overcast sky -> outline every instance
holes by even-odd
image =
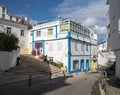
[[[98,35],[98,42],[105,41],[107,37],[106,26],[106,17],[107,9],[108,9],[106,4],[106,0],[1,0],[0,2],[6,4],[8,12],[13,13],[20,15],[24,15],[31,19],[31,21],[32,23],[41,21],[42,20],[49,20],[56,19],[57,15],[58,17],[58,14],[61,19],[65,19],[66,18],[75,20],[79,22],[83,25],[87,27],[89,27],[93,29]]]

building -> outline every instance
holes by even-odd
[[[14,34],[18,37],[19,41],[20,51],[21,54],[27,54],[31,52],[32,51],[31,47],[32,49],[32,43],[30,42],[33,42],[29,39],[32,39],[29,37],[32,37],[30,32],[32,28],[31,27],[29,23],[29,19],[28,21],[27,17],[19,16],[14,14],[8,13],[7,12],[7,8],[4,4],[0,4],[0,32],[4,32],[9,34],[13,33]]]
[[[101,66],[105,67],[109,65],[109,64],[113,64],[115,61],[116,57],[114,52],[112,51],[108,51],[107,48],[107,41],[103,41],[105,42],[101,42],[98,46],[98,64],[101,68]]]
[[[68,72],[70,73],[75,72],[82,71],[82,72],[87,70],[88,72],[90,69],[90,61],[92,56],[93,58],[93,55],[97,55],[97,36],[93,33],[95,32],[90,32],[90,30],[84,27],[79,23],[75,21],[71,20],[55,20],[53,21],[45,21],[41,22],[36,25],[33,26],[32,47],[34,51],[35,49],[37,57],[38,56],[43,55],[47,55],[48,59],[53,59],[54,62],[62,62],[64,66],[65,67],[66,67]],[[97,59],[96,56],[95,58]],[[91,63],[92,65],[92,62]]]
[[[119,45],[120,41],[120,9],[119,11],[120,7],[120,0],[107,0],[107,5],[109,5],[109,10],[107,14],[107,24],[108,38],[107,43],[108,41],[108,50],[113,51],[115,51],[116,55],[116,70],[115,75],[116,79],[119,79],[120,81],[120,43]]]

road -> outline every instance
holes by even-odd
[[[32,81],[32,86],[30,87],[28,87],[28,80],[14,83],[0,86],[0,95],[91,95],[92,87],[94,84],[96,79],[97,80],[99,76],[100,75],[96,73],[84,74],[78,73],[77,75],[65,77],[60,77],[47,82],[41,82],[33,80]]]

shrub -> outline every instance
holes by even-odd
[[[17,49],[19,47],[17,45],[19,41],[17,37],[13,34],[0,33],[0,50],[3,51],[11,51]]]

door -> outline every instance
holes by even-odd
[[[81,70],[83,73],[84,69],[84,60],[82,58],[81,63]]]
[[[86,62],[86,70],[89,71],[90,69],[89,59],[87,59]]]
[[[42,52],[42,43],[41,42],[39,43],[35,43],[35,45],[36,55],[41,55],[42,54],[41,50]]]

